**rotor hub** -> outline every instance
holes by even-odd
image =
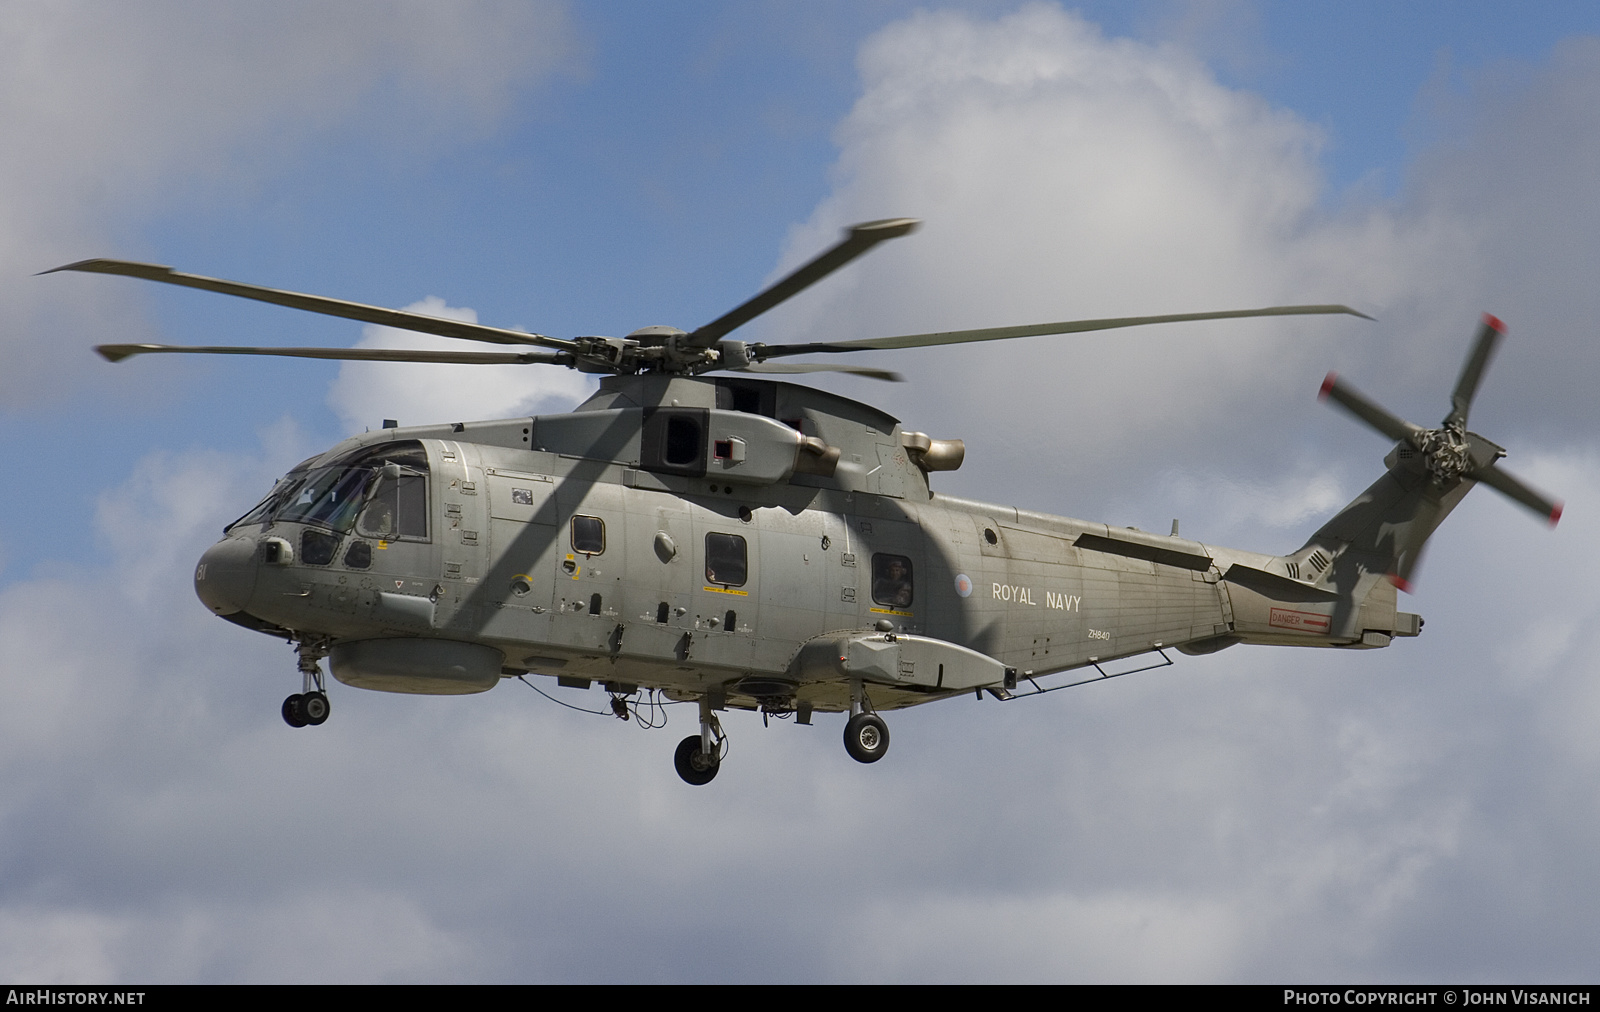
[[[625,336],[629,339],[633,340],[642,345],[654,345],[668,343],[669,339],[686,336],[686,332],[678,328],[666,325],[653,325],[637,329]]]
[[[1451,484],[1474,471],[1476,466],[1472,458],[1470,438],[1460,422],[1451,422],[1439,428],[1428,430],[1421,435],[1418,448],[1424,455],[1433,484],[1440,489]]]

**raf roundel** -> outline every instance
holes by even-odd
[[[973,587],[971,579],[966,574],[958,574],[955,579],[955,590],[959,597],[966,598],[971,594]]]

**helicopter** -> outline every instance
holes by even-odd
[[[353,361],[553,365],[602,375],[598,391],[570,413],[370,430],[294,466],[199,559],[193,576],[197,596],[218,617],[292,644],[302,685],[280,709],[290,726],[322,725],[331,713],[321,660],[344,685],[398,693],[466,694],[535,674],[579,690],[601,685],[622,719],[651,701],[695,704],[700,728],[676,746],[674,768],[686,783],[703,786],[717,775],[728,746],[719,713],[740,709],[809,726],[816,713],[845,713],[844,747],[855,761],[877,763],[890,747],[884,712],[968,694],[1011,700],[1173,664],[1167,650],[1202,656],[1243,643],[1372,650],[1421,633],[1423,618],[1397,609],[1429,536],[1475,484],[1486,484],[1556,524],[1563,507],[1498,466],[1506,450],[1466,428],[1470,407],[1505,326],[1485,315],[1438,427],[1404,421],[1330,372],[1320,393],[1393,442],[1384,473],[1293,552],[1274,556],[1166,536],[937,494],[930,476],[962,466],[965,443],[911,430],[877,407],[769,376],[835,372],[898,381],[888,369],[780,359],[1081,333],[1146,325],[1273,316],[1366,315],[1344,305],[1307,305],[1107,319],[780,345],[730,340],[733,331],[919,222],[900,217],[850,226],[841,241],[725,314],[691,332],[657,325],[615,337],[558,338],[178,272],[166,266],[96,258],[52,269],[126,276],[503,348],[501,352],[105,344],[95,350],[112,363],[151,353],[266,355]]]

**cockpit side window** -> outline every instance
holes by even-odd
[[[425,540],[429,537],[427,506],[428,467],[425,453],[419,443],[401,443],[390,446],[372,463],[376,484],[356,526],[357,533],[385,540]]]
[[[377,484],[357,523],[357,533],[381,539],[426,539],[428,535],[426,474],[414,474],[408,468],[394,466],[377,469]]]

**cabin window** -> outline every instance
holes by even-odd
[[[708,532],[705,539],[706,555],[706,580],[710,583],[732,587],[743,586],[747,579],[748,569],[746,540],[741,536]]]
[[[575,552],[589,556],[601,554],[605,551],[605,530],[603,520],[597,517],[576,515],[571,520],[571,543]]]
[[[892,608],[909,607],[913,601],[913,574],[911,560],[905,556],[882,553],[874,553],[872,561],[872,596],[875,603]]]

